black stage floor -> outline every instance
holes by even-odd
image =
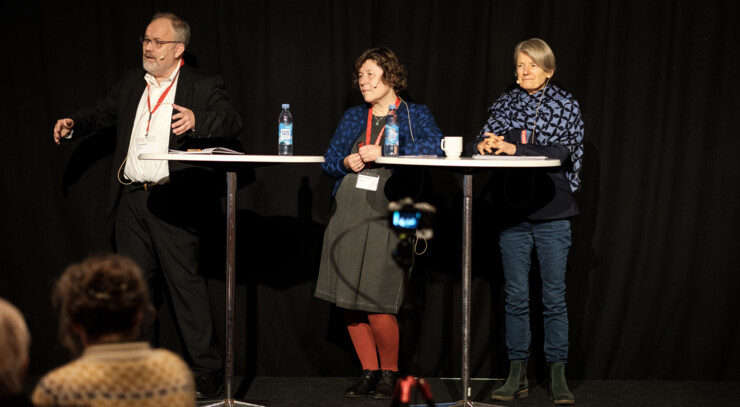
[[[569,380],[569,384],[576,397],[576,406],[618,407],[627,406],[705,406],[709,407],[724,406],[740,406],[740,382],[679,382],[675,381]],[[370,407],[391,406],[391,401],[368,398],[350,399],[343,396],[344,390],[355,382],[358,378],[286,377],[259,377],[246,380],[237,379],[235,385],[236,399],[259,405],[279,407],[284,406],[302,406],[307,407],[324,406]],[[498,387],[502,381],[491,379],[472,379],[471,384],[471,395],[467,399],[475,405],[496,405],[509,407],[520,406],[554,406],[549,399],[545,382],[532,385],[529,397],[508,402],[493,401],[489,398],[493,388]],[[428,379],[436,406],[447,406],[461,401],[460,379]],[[426,405],[419,394],[410,405]]]

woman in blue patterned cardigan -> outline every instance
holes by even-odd
[[[580,173],[583,151],[583,125],[579,105],[572,95],[549,82],[555,71],[555,57],[548,44],[536,37],[519,43],[513,52],[518,87],[501,95],[489,109],[490,117],[473,144],[468,146],[468,153],[527,156],[543,156],[559,159],[562,165],[544,174],[531,169],[507,171],[502,179],[494,179],[495,188],[504,191],[496,194],[504,201],[498,209],[493,211],[502,224],[499,240],[504,273],[506,300],[505,308],[506,340],[510,369],[506,383],[492,393],[492,399],[509,400],[528,395],[526,368],[530,353],[529,298],[529,275],[532,249],[536,245],[542,283],[542,299],[544,311],[544,349],[546,361],[550,366],[551,392],[555,404],[574,404],[575,400],[567,385],[564,375],[564,368],[568,355],[568,322],[565,298],[565,279],[567,259],[571,243],[570,219],[579,213],[573,193],[580,188]]]
[[[383,136],[389,105],[396,105],[399,130],[399,155],[441,155],[440,143],[442,135],[427,106],[405,102],[399,95],[406,87],[406,70],[391,50],[386,48],[374,48],[366,51],[356,60],[354,68],[354,83],[362,93],[365,103],[346,110],[325,153],[324,173],[337,179],[333,190],[334,204],[324,237],[321,263],[315,296],[344,308],[347,328],[363,369],[359,382],[346,390],[345,395],[352,398],[363,397],[373,393],[376,399],[392,398],[394,385],[398,375],[399,330],[396,315],[403,301],[405,271],[391,256],[400,241],[386,221],[388,202],[411,192],[391,181],[392,169],[374,163],[382,154]]]

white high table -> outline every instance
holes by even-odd
[[[227,226],[226,239],[227,243],[226,266],[226,315],[225,374],[225,394],[226,398],[207,405],[208,407],[223,406],[261,406],[233,399],[234,347],[234,305],[235,271],[236,194],[237,184],[237,175],[233,168],[228,168],[227,173]],[[254,166],[276,164],[320,163],[324,162],[323,156],[289,156],[267,155],[223,154],[177,153],[173,154],[140,154],[138,159],[147,160],[163,160],[186,161],[204,163],[219,163],[231,166],[248,165]]]
[[[470,393],[469,353],[470,339],[470,301],[471,279],[471,239],[472,217],[472,176],[475,169],[498,168],[521,168],[554,167],[561,165],[560,161],[556,159],[547,159],[542,157],[500,156],[491,156],[479,159],[467,157],[456,158],[434,157],[420,157],[378,157],[375,163],[389,165],[401,165],[435,167],[450,167],[464,173],[463,192],[463,228],[462,237],[463,241],[462,260],[462,386],[463,399],[453,406],[486,406],[487,404],[469,401]]]

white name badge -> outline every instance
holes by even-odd
[[[372,191],[377,191],[380,176],[378,175],[374,176],[361,174],[358,174],[357,182],[356,184],[356,188],[361,189]]]
[[[137,153],[141,154],[148,153],[159,153],[158,146],[154,137],[141,137],[136,139],[136,149]]]

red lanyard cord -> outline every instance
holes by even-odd
[[[371,145],[371,141],[372,119],[372,107],[369,108],[368,114],[366,132],[366,141],[363,145]],[[385,129],[385,126],[383,126],[374,144],[374,145],[379,146],[379,144]],[[398,107],[400,103],[400,98],[397,97],[395,104]]]
[[[149,131],[152,116],[158,109],[163,102],[166,97],[179,76],[180,68],[184,64],[184,60],[181,60],[176,74],[169,86],[166,89],[157,102],[153,110],[151,107],[150,100],[150,86],[147,81],[147,106],[149,114],[145,136],[147,136]]]

